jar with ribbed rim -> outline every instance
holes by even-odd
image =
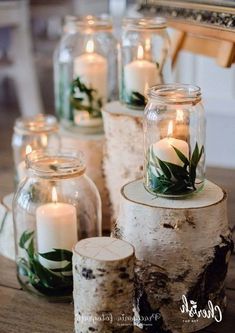
[[[51,115],[46,115],[40,114],[33,117],[27,118],[19,118],[15,121],[14,130],[12,138],[12,145],[14,162],[15,176],[15,183],[17,184],[26,177],[26,171],[25,158],[27,154],[34,150],[59,149],[60,145],[60,138],[58,132],[58,123],[56,118]]]
[[[101,200],[96,185],[85,175],[85,167],[82,154],[64,150],[58,152],[48,151],[35,151],[27,155],[26,160],[28,171],[28,176],[19,186],[13,201],[13,213],[15,232],[17,275],[20,283],[25,290],[52,300],[70,300],[72,295],[72,249],[79,239],[101,235]]]
[[[152,18],[144,17],[146,18],[128,18],[123,20],[122,33],[122,38],[120,50],[119,65],[119,82],[120,100],[129,107],[137,109],[144,109],[147,102],[147,92],[150,87],[157,84],[169,82],[171,81],[171,59],[169,50],[170,46],[170,42],[167,30],[167,24],[165,19],[160,17]]]
[[[199,87],[185,84],[170,84],[166,85],[158,85],[150,89],[148,93],[148,104],[146,105],[144,119],[144,138],[145,152],[144,175],[144,185],[149,192],[155,195],[169,197],[180,197],[189,195],[202,189],[204,184],[205,174],[205,145],[206,125],[204,109],[201,99],[201,91]]]
[[[81,18],[72,16],[67,17],[64,28],[64,33],[60,42],[54,53],[54,78],[56,114],[64,127],[82,133],[98,133],[103,131],[103,127],[101,110],[103,105],[108,101],[115,99],[117,94],[117,42],[112,33],[112,22],[107,16],[97,17],[89,15]]]

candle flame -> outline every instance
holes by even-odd
[[[56,188],[53,186],[52,191],[52,201],[53,203],[57,203],[58,200]]]
[[[173,121],[170,121],[168,125],[168,129],[167,134],[168,137],[171,137],[173,133]]]
[[[25,152],[26,154],[27,155],[32,152],[32,148],[29,144],[28,146],[27,144]]]
[[[93,40],[89,40],[87,43],[86,48],[86,52],[89,53],[93,53],[94,51],[94,41]]]
[[[137,54],[137,58],[138,60],[142,60],[144,55],[144,51],[142,46],[140,44],[138,47]]]
[[[176,119],[177,122],[183,122],[184,120],[184,115],[183,110],[179,110],[181,109],[177,110]]]

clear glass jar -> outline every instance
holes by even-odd
[[[166,20],[158,17],[158,18],[124,19],[123,24],[122,41],[120,50],[119,69],[120,100],[128,106],[133,108],[144,109],[147,102],[147,92],[150,87],[157,84],[169,82],[171,81],[171,60],[169,52],[170,42],[166,27]]]
[[[72,17],[68,17],[64,28],[65,32],[54,54],[54,72],[55,102],[57,115],[64,127],[68,127],[83,133],[94,133],[103,131],[101,108],[108,101],[115,99],[117,92],[117,43],[112,33],[112,22],[107,18],[101,18],[92,16],[88,16],[82,19]]]
[[[17,184],[26,177],[26,173],[25,156],[33,150],[52,149],[59,149],[60,145],[60,139],[58,133],[58,125],[57,121],[55,117],[50,115],[44,115],[40,114],[32,118],[20,118],[16,120],[12,140],[12,145],[14,162],[15,170],[15,180],[16,184]]]
[[[202,189],[205,177],[205,140],[206,124],[204,110],[201,100],[201,91],[199,87],[185,84],[170,84],[166,85],[158,85],[150,89],[148,93],[148,103],[145,110],[144,123],[145,156],[144,177],[144,183],[147,190],[152,193],[159,196],[179,197],[186,196]]]
[[[24,289],[53,300],[66,300],[71,298],[72,292],[72,248],[79,239],[101,235],[101,201],[98,190],[92,181],[85,175],[85,167],[81,154],[68,151],[61,151],[57,153],[50,151],[45,152],[35,151],[26,156],[26,163],[28,170],[28,176],[19,186],[13,201],[13,213],[15,232],[17,275],[20,283]]]

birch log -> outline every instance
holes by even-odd
[[[75,333],[86,332],[108,333],[115,332],[133,332],[133,307],[134,249],[130,244],[121,240],[108,237],[95,237],[85,239],[78,242],[73,252],[74,305],[75,317]]]
[[[135,273],[135,309],[138,315],[153,319],[143,322],[139,321],[139,327],[148,332],[169,332],[180,333],[197,331],[209,325],[220,316],[219,309],[214,307],[218,305],[222,312],[226,305],[224,282],[227,271],[228,261],[233,248],[227,217],[227,197],[223,190],[213,183],[206,181],[204,190],[190,197],[179,200],[173,200],[153,196],[146,191],[141,180],[129,183],[122,188],[121,193],[120,213],[116,225],[113,230],[113,235],[129,242],[135,247],[137,262]],[[205,319],[198,310],[206,309],[209,314]],[[212,302],[215,312],[213,317],[208,301]],[[189,310],[196,310],[194,317],[190,317]]]
[[[86,174],[93,180],[97,187],[101,196],[102,204],[102,219],[103,231],[110,231],[110,222],[111,218],[110,214],[111,206],[108,191],[106,187],[105,182],[103,170],[103,160],[104,142],[105,142],[103,134],[83,135],[75,133],[71,133],[61,128],[60,132],[62,144],[63,148],[71,148],[82,151],[84,155],[86,164]]]
[[[104,129],[105,131],[106,149],[104,159],[104,170],[107,187],[109,191],[114,220],[118,214],[120,190],[123,185],[130,181],[142,177],[144,156],[143,143],[143,131],[142,127],[143,119],[143,111],[138,111],[129,109],[118,102],[107,103],[103,110]]]

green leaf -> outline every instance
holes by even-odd
[[[187,157],[178,149],[176,147],[172,146],[172,147],[175,151],[180,160],[184,163],[185,166],[189,165],[189,161]]]
[[[196,142],[195,148],[192,155],[191,160],[191,164],[195,166],[197,166],[199,158],[199,150],[198,145]]]
[[[58,262],[66,260],[67,261],[71,261],[72,259],[72,252],[64,249],[54,249],[54,251],[45,253],[39,253],[40,256],[48,260],[54,261]]]
[[[35,273],[38,277],[41,282],[44,286],[52,288],[59,287],[61,284],[61,277],[53,273],[42,265],[38,260],[34,260],[33,263]]]
[[[34,238],[31,238],[27,251],[28,256],[31,258],[35,257],[34,256]]]
[[[147,103],[146,99],[143,95],[138,92],[132,92],[130,98],[130,104],[140,107],[145,107],[146,103]]]
[[[23,249],[25,248],[25,245],[30,238],[34,235],[34,231],[31,232],[25,231],[22,235],[19,242],[19,246]]]
[[[163,173],[166,177],[166,178],[171,179],[172,176],[170,171],[168,167],[166,162],[163,161],[158,158],[157,157],[159,165],[159,166]]]
[[[177,179],[188,179],[189,177],[188,171],[185,168],[175,164],[168,162],[164,162],[167,166],[173,176]]]

